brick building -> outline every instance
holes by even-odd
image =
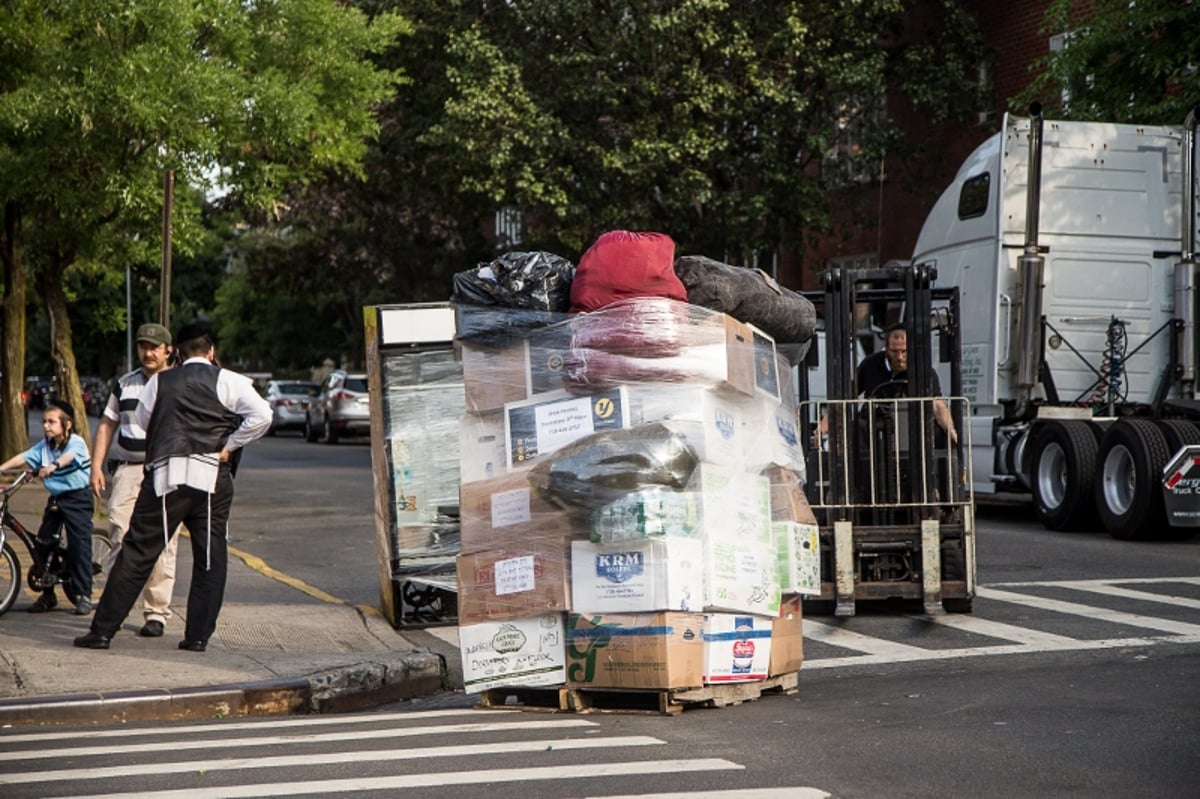
[[[1010,100],[1029,84],[1031,66],[1054,46],[1055,38],[1040,31],[1048,0],[1011,0],[1007,3],[963,0],[965,6],[976,16],[984,40],[984,59],[979,74],[983,108],[973,121],[933,125],[902,107],[899,98],[889,97],[889,111],[914,140],[928,146],[919,152],[890,154],[884,164],[882,180],[872,179],[828,199],[835,210],[834,232],[809,248],[803,257],[781,254],[776,273],[782,284],[803,290],[818,288],[817,273],[835,263],[869,266],[910,256],[928,210],[953,177],[960,163],[981,143],[998,130],[1004,112],[1024,113],[1024,109],[1012,108]]]

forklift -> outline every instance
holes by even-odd
[[[971,476],[969,406],[963,397],[959,326],[959,288],[934,288],[936,266],[892,261],[879,268],[834,268],[821,274],[823,291],[804,293],[824,319],[826,397],[810,397],[807,368],[799,369],[802,440],[814,443],[807,456],[807,494],[819,526],[822,592],[806,601],[807,612],[854,616],[859,601],[920,600],[926,614],[970,613],[975,592],[975,518]],[[900,312],[907,336],[907,380],[894,380],[882,396],[860,397],[863,388],[856,384],[859,323],[877,321]],[[948,366],[950,390],[935,400],[933,346],[936,333],[940,363]],[[953,444],[935,420],[935,403],[944,401],[962,438]],[[809,350],[809,367],[818,366],[820,346]],[[813,440],[823,418],[826,423],[819,440]]]

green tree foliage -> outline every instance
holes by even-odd
[[[9,0],[0,19],[0,195],[5,217],[0,242],[5,276],[3,394],[0,452],[13,452],[24,437],[17,392],[24,364],[24,291],[31,277],[45,301],[56,373],[69,399],[80,400],[72,340],[73,307],[80,293],[110,291],[123,283],[124,264],[153,265],[160,250],[163,172],[172,170],[180,187],[174,212],[174,243],[185,256],[204,241],[199,199],[214,187],[225,191],[228,208],[277,214],[286,193],[334,170],[360,174],[368,139],[378,131],[373,108],[393,94],[399,74],[379,67],[369,58],[393,45],[406,25],[391,13],[369,19],[355,8],[328,0],[55,0]],[[96,310],[97,319],[113,321],[112,311]]]
[[[1050,114],[1060,118],[1151,124],[1179,124],[1200,102],[1200,8],[1194,0],[1139,0],[1135,4],[1124,0],[1057,0],[1047,10],[1042,25],[1043,34],[1067,36],[1065,48],[1048,54],[1035,65],[1035,81],[1017,100],[1019,108],[1039,99]]]
[[[782,248],[803,251],[805,234],[828,227],[826,196],[872,168],[884,153],[900,146],[891,111],[910,103],[933,116],[963,108],[962,98],[974,99],[973,71],[954,68],[977,59],[978,39],[969,20],[950,3],[871,0],[851,4],[833,0],[756,3],[710,0],[574,3],[532,0],[518,3],[457,3],[461,17],[447,30],[446,69],[449,91],[443,113],[420,138],[457,169],[459,189],[495,206],[514,205],[526,213],[532,239],[576,255],[604,230],[619,228],[664,229],[687,249],[740,261],[753,252]],[[402,3],[419,25],[426,17]],[[935,51],[941,64],[936,71],[927,63]]]
[[[288,285],[339,286],[365,273],[373,280],[352,298],[395,302],[445,300],[453,275],[495,255],[496,249],[481,235],[499,208],[515,208],[525,223],[521,242],[506,249],[546,249],[575,260],[599,233],[616,227],[670,232],[682,249],[740,262],[754,252],[802,248],[806,235],[828,229],[828,194],[856,181],[887,151],[919,155],[927,142],[902,141],[892,114],[918,111],[932,122],[975,109],[980,41],[973,20],[949,0],[807,0],[767,2],[724,0],[653,0],[577,2],[558,0],[393,0],[373,5],[395,9],[414,24],[413,36],[385,62],[412,78],[381,113],[382,135],[368,156],[367,182],[329,181],[295,202],[270,245],[245,248],[244,292],[291,306]],[[326,298],[304,300],[329,355],[361,336],[361,320],[327,306]],[[291,224],[305,228],[307,237],[286,236]]]

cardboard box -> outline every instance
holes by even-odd
[[[629,404],[626,389],[621,387],[588,396],[573,396],[563,392],[505,405],[505,423],[506,463],[510,469],[529,466],[541,457],[591,434],[605,430],[630,427]]]
[[[775,540],[780,589],[785,594],[818,595],[821,591],[821,571],[818,526],[786,521],[771,523]]]
[[[715,536],[710,534],[704,538],[704,564],[705,570],[703,606],[705,611],[757,614],[772,617],[779,612],[781,593],[779,585],[777,556],[773,547],[728,536]]]
[[[703,462],[695,468],[686,490],[698,493],[700,500],[704,536],[715,535],[732,537],[742,541],[771,546],[773,542],[770,526],[770,484],[766,477],[750,473],[736,467]]]
[[[754,362],[754,382],[755,392],[778,401],[781,397],[780,377],[775,343],[772,337],[752,325],[746,324],[751,336]]]
[[[581,613],[636,613],[660,610],[694,611],[699,609],[703,591],[703,543],[697,539],[662,537],[614,544],[597,544],[590,541],[572,541],[571,548],[572,608]]]
[[[634,424],[661,422],[684,437],[702,461],[744,468],[747,448],[754,432],[749,426],[750,415],[762,400],[701,387],[654,384],[628,387]]]
[[[703,615],[676,611],[650,614],[569,614],[567,629],[567,682],[569,686],[583,688],[669,689],[699,687],[703,684]]]
[[[534,617],[462,626],[458,629],[465,693],[472,694],[498,687],[519,686],[555,686],[565,683],[565,635],[563,614],[553,613]]]
[[[795,410],[788,409],[773,400],[760,398],[754,406],[746,412],[748,433],[745,439],[746,451],[746,465],[749,470],[760,471],[770,465],[777,465],[790,469],[798,475],[801,482],[805,479],[806,465],[804,448],[800,439],[799,421]]]
[[[817,521],[805,493],[802,477],[791,469],[778,465],[767,466],[763,472],[770,484],[771,519],[775,521],[791,521],[816,525]]]
[[[470,483],[499,477],[507,472],[507,450],[505,445],[504,418],[502,409],[493,412],[464,414],[459,420],[459,434],[460,482]]]
[[[463,386],[466,410],[477,414],[501,409],[506,403],[526,400],[531,394],[527,361],[528,344],[522,338],[497,346],[465,341],[461,343],[462,352]]]
[[[781,604],[780,614],[772,623],[770,664],[767,676],[776,676],[795,672],[801,668],[803,661],[802,609],[801,599],[797,596],[788,596]]]
[[[495,478],[460,485],[460,525],[461,553],[468,554],[487,550],[519,548],[529,545],[545,543],[560,543],[574,536],[587,537],[585,525],[575,523],[559,508],[546,502],[527,478],[527,472],[505,474]]]
[[[566,361],[571,345],[571,329],[568,323],[548,326],[534,331],[529,336],[526,354],[527,379],[531,396],[561,391],[564,387],[563,380]]]
[[[767,677],[770,663],[772,643],[771,635],[773,619],[747,614],[707,613],[704,618],[703,636],[704,648],[704,683],[725,683],[761,680]]]
[[[457,557],[458,609],[459,622],[463,625],[514,619],[570,609],[570,591],[568,565],[569,549],[566,542],[536,542],[526,547],[461,554]]]

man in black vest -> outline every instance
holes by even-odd
[[[215,629],[223,599],[227,570],[227,525],[233,497],[232,467],[240,448],[264,434],[271,423],[271,409],[254,389],[250,379],[216,366],[214,337],[208,324],[197,322],[182,326],[176,337],[176,347],[184,361],[183,366],[155,374],[144,386],[136,416],[146,432],[146,474],[134,508],[129,529],[98,604],[89,632],[73,640],[76,647],[106,650],[144,586],[160,553],[181,522],[190,532],[193,560],[184,639],[178,648],[202,653]]]

